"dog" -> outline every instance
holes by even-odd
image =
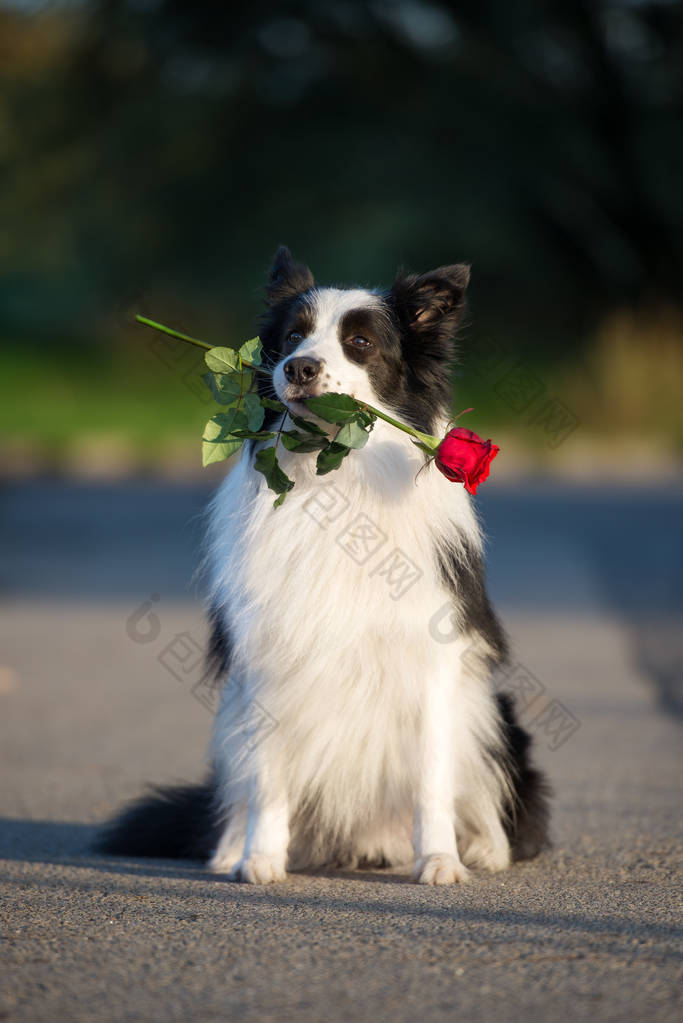
[[[498,871],[538,853],[548,843],[549,787],[530,757],[530,737],[516,719],[513,699],[493,686],[493,676],[508,660],[508,642],[486,592],[480,528],[466,489],[445,479],[405,433],[378,419],[363,450],[353,450],[334,474],[316,475],[316,455],[277,449],[281,466],[295,484],[282,507],[273,507],[273,494],[253,464],[256,449],[274,440],[250,440],[210,505],[206,563],[211,627],[210,662],[222,692],[210,749],[211,776],[202,784],[153,790],[108,826],[99,848],[108,854],[207,859],[212,871],[251,885],[283,881],[288,871],[322,868],[368,868],[411,864],[417,883],[439,885],[465,881],[470,868]],[[311,271],[281,247],[271,268],[260,336],[272,377],[258,382],[263,394],[280,399],[293,415],[314,420],[305,400],[329,392],[347,392],[426,434],[444,436],[451,406],[456,332],[471,271],[461,263],[419,275],[400,272],[389,290],[317,286]],[[283,419],[270,410],[264,429]]]

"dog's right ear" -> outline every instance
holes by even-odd
[[[395,305],[417,336],[428,334],[446,337],[451,336],[456,326],[464,305],[464,297],[470,278],[470,267],[466,264],[455,264],[440,267],[430,272],[418,275],[399,272],[392,286],[391,295]]]
[[[270,305],[274,305],[286,299],[309,290],[315,286],[314,278],[309,268],[305,265],[294,262],[287,246],[281,246],[277,252],[271,269],[267,286],[267,300]]]

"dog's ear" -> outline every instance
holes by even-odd
[[[291,297],[309,290],[315,286],[313,275],[307,266],[294,262],[287,246],[280,246],[276,254],[269,276],[267,287],[267,302],[272,305]]]
[[[465,292],[470,278],[470,267],[466,264],[455,264],[442,267],[421,275],[399,273],[392,286],[391,295],[397,311],[406,324],[417,333],[434,331],[445,336],[453,332],[463,308]]]

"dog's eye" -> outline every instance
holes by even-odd
[[[287,336],[286,340],[288,344],[293,346],[298,344],[303,338],[303,336],[300,332],[292,331]]]
[[[357,348],[367,348],[371,346],[371,342],[363,336],[357,336],[349,339],[349,343],[353,346]]]

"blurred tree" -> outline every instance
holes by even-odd
[[[0,0],[0,302],[6,323],[84,325],[101,308],[148,282],[182,292],[240,333],[259,305],[258,287],[270,252],[284,239],[325,279],[386,282],[399,261],[421,269],[458,258],[473,261],[478,326],[535,335],[552,348],[615,305],[680,304],[683,273],[683,6],[668,0],[469,0],[436,3],[413,0],[260,0],[237,10],[222,3],[184,0],[101,0],[38,7]]]

